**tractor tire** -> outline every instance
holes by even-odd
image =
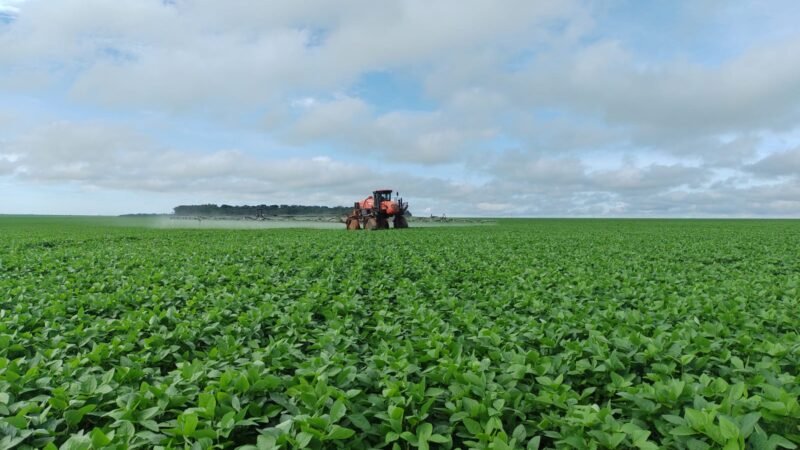
[[[378,222],[376,218],[372,217],[368,219],[367,219],[364,225],[364,229],[367,230],[374,230],[378,229]]]
[[[397,229],[401,229],[408,228],[408,223],[405,217],[401,215],[398,215],[394,217],[394,228]]]
[[[378,218],[377,223],[378,226],[377,229],[389,229],[389,223],[387,219],[385,218]]]
[[[347,230],[360,230],[361,228],[360,224],[358,219],[354,217],[350,217],[347,219],[346,226]]]

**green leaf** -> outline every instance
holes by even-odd
[[[194,432],[198,424],[198,418],[196,414],[192,413],[182,415],[182,424],[181,433],[185,436],[191,436]]]
[[[420,441],[427,440],[431,436],[433,429],[432,425],[426,422],[421,424],[417,426],[417,436]]]
[[[757,412],[747,414],[740,418],[740,425],[739,429],[742,437],[746,439],[751,435],[757,422],[758,422],[761,417],[761,414]]]
[[[234,428],[236,420],[235,419],[237,414],[233,411],[229,411],[229,412],[225,414],[219,422],[218,426],[223,429],[228,430]]]
[[[313,435],[309,433],[305,432],[300,432],[296,437],[297,444],[298,448],[306,448],[313,438]]]
[[[778,435],[771,435],[768,440],[768,443],[775,447],[779,447],[789,449],[796,449],[797,445],[788,440],[782,436]]]
[[[683,425],[686,423],[685,419],[679,416],[666,414],[661,416],[662,419],[666,420],[666,421],[675,425]]]
[[[692,428],[685,426],[679,426],[670,430],[670,434],[677,436],[689,436],[698,434],[698,431],[697,431]]]
[[[99,448],[107,445],[111,443],[111,439],[99,428],[94,428],[90,434],[91,439],[91,443],[94,448]]]
[[[333,425],[329,433],[325,437],[326,440],[340,440],[347,439],[351,437],[355,434],[355,431],[349,428],[342,427],[338,425]]]
[[[478,422],[470,418],[463,418],[462,422],[471,434],[476,436],[484,432],[483,426]]]
[[[12,416],[1,419],[4,421],[18,429],[23,430],[27,429],[28,425],[27,419],[23,416]]]
[[[404,415],[404,409],[400,407],[394,406],[390,406],[388,410],[390,418],[396,420],[402,420],[402,419]]]
[[[728,394],[728,399],[731,403],[743,397],[746,391],[746,387],[745,384],[740,382],[732,385]]]
[[[638,449],[643,450],[658,450],[660,447],[654,443],[650,441],[640,441],[635,444]]]
[[[48,401],[48,403],[56,409],[61,410],[61,411],[66,410],[69,406],[67,402],[62,399],[55,397],[51,397]]]
[[[95,393],[102,394],[106,394],[111,392],[114,390],[113,387],[107,384],[103,384],[98,387],[95,391]]]
[[[144,421],[139,421],[138,424],[147,429],[154,432],[159,432],[160,430],[158,423],[153,420],[142,420]]]
[[[512,438],[521,443],[524,442],[527,436],[527,432],[525,426],[521,424],[514,428],[514,429],[512,433]]]
[[[216,405],[216,399],[214,394],[204,392],[200,393],[198,402],[200,407],[204,410],[203,412],[203,416],[210,419],[215,417]]]
[[[27,437],[27,435],[21,435],[17,436],[5,436],[0,439],[0,449],[10,449],[22,443]]]
[[[689,426],[694,429],[700,431],[704,430],[706,425],[707,421],[706,415],[701,411],[695,410],[690,408],[686,408],[685,413],[685,418]]]
[[[711,446],[707,443],[697,439],[691,439],[686,443],[687,447],[691,450],[707,450],[711,448]]]
[[[451,442],[449,438],[443,435],[439,434],[432,434],[428,437],[428,441],[436,443],[446,443]]]
[[[730,439],[725,445],[722,450],[740,450],[740,447],[738,439]]]
[[[346,417],[352,422],[352,423],[363,431],[369,431],[371,428],[371,424],[363,414],[351,414]]]
[[[610,433],[608,436],[609,445],[611,449],[615,448],[625,439],[626,435],[625,433]]]
[[[257,450],[272,450],[280,448],[276,443],[275,437],[267,435],[258,435],[256,446]]]
[[[91,404],[84,406],[77,410],[70,410],[65,412],[64,415],[65,420],[69,426],[74,426],[81,422],[85,415],[95,409],[97,405]]]
[[[239,393],[243,393],[249,390],[250,386],[250,384],[248,379],[245,375],[241,375],[237,377],[235,384],[235,388]]]
[[[492,442],[492,448],[495,450],[512,450],[512,449],[507,443],[502,440],[497,436],[495,436]]]
[[[156,406],[157,407],[154,407],[148,408],[139,412],[138,411],[137,417],[138,415],[139,420],[144,420],[151,419],[162,411],[162,409]]]
[[[406,441],[416,446],[419,441],[416,435],[408,431],[405,431],[400,434],[401,438]]]
[[[199,439],[206,439],[213,440],[217,438],[218,436],[217,432],[213,429],[209,428],[205,428],[196,430],[190,436]]]
[[[331,408],[330,415],[332,423],[335,423],[345,416],[347,409],[345,405],[340,399],[334,402]]]
[[[150,431],[145,430],[135,433],[137,438],[142,439],[152,445],[156,445],[162,443],[165,439],[165,435],[159,433],[155,433]]]
[[[726,441],[738,438],[739,434],[739,429],[737,425],[729,419],[723,416],[718,416],[720,432],[722,436]]]
[[[579,449],[588,449],[592,447],[587,447],[585,442],[580,436],[576,435],[570,435],[563,438],[563,442],[574,448]]]
[[[486,424],[484,432],[487,434],[492,434],[496,430],[502,430],[502,423],[499,417],[490,417]]]
[[[59,450],[89,450],[92,444],[91,439],[87,436],[81,434],[79,435],[73,435],[62,444],[59,448]]]

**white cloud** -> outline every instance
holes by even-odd
[[[526,37],[532,24],[560,20],[580,12],[573,1],[553,3],[515,0],[501,8],[487,0],[424,2],[419,0],[379,3],[357,0],[331,5],[326,2],[295,3],[230,1],[222,7],[217,1],[179,2],[173,6],[162,2],[131,0],[62,0],[45,2],[33,0],[8,33],[0,34],[0,60],[12,61],[32,72],[40,69],[43,61],[66,66],[77,72],[72,92],[76,99],[120,107],[145,105],[171,111],[200,106],[252,108],[299,89],[326,89],[349,82],[366,71],[436,62],[443,54],[465,52],[478,45],[496,46]]]
[[[632,165],[626,165],[617,169],[604,171],[596,171],[591,174],[591,180],[594,185],[605,190],[615,192],[636,191],[643,192],[668,190],[686,185],[690,187],[699,187],[709,180],[710,174],[707,169],[692,167],[679,164],[668,165],[658,164],[653,164],[645,167],[639,167]]]
[[[784,176],[795,176],[800,177],[800,147],[789,150],[773,153],[754,163],[746,166],[746,169],[758,175],[767,177]]]
[[[680,22],[649,29],[645,21],[618,31],[603,21],[613,5],[577,0],[555,2],[516,0],[501,4],[487,0],[297,2],[109,0],[0,0],[0,12],[14,16],[0,25],[0,108],[0,140],[0,160],[0,176],[28,185],[79,185],[86,188],[132,192],[200,192],[225,198],[263,196],[349,202],[352,196],[388,182],[413,193],[435,212],[442,203],[463,213],[568,215],[615,214],[797,214],[800,127],[800,37],[783,16],[792,3],[714,5],[678,4]],[[370,90],[370,73],[412,80],[396,92]],[[742,31],[717,38],[722,25]]]
[[[0,162],[0,173],[20,183],[78,185],[87,189],[150,193],[191,193],[197,199],[237,198],[244,201],[346,204],[378,185],[393,187],[411,195],[413,210],[448,214],[577,216],[590,215],[773,215],[792,215],[800,204],[800,180],[742,187],[740,183],[711,182],[708,170],[678,164],[670,165],[656,164],[637,166],[630,162],[613,169],[595,170],[579,159],[531,159],[523,154],[512,152],[499,159],[490,169],[496,175],[487,182],[468,183],[436,177],[422,177],[392,170],[390,166],[372,167],[368,164],[347,163],[328,156],[277,158],[259,158],[239,150],[198,151],[164,148],[137,131],[119,125],[95,122],[55,122],[6,143]],[[761,167],[772,167],[773,160],[768,157]],[[793,153],[787,152],[779,156],[793,158]]]
[[[316,142],[327,142],[341,145],[344,150],[360,154],[381,154],[397,161],[409,161],[424,164],[448,163],[459,159],[472,149],[474,142],[492,137],[494,130],[458,128],[442,112],[396,111],[377,115],[368,104],[360,99],[346,96],[339,96],[328,102],[315,99],[305,99],[291,103],[301,108],[299,118],[288,126],[283,137],[288,141],[300,145]]]
[[[27,0],[0,0],[0,14],[6,13],[7,14],[15,14],[19,13],[19,9],[21,4]]]
[[[784,130],[796,123],[800,109],[800,92],[797,87],[800,76],[800,38],[794,36],[781,42],[748,50],[717,67],[676,61],[654,65],[641,66],[620,42],[598,42],[568,56],[550,55],[542,62],[512,76],[504,87],[514,89],[516,99],[528,106],[557,107],[602,118],[609,124],[635,127],[634,138],[651,139],[685,135],[706,135],[710,133],[743,132],[754,130]]]
[[[513,205],[509,203],[498,203],[480,202],[476,204],[477,209],[480,211],[492,213],[502,213],[512,209]]]
[[[447,180],[426,178],[398,173],[385,166],[376,168],[369,165],[343,162],[327,156],[276,158],[259,158],[239,150],[201,151],[165,148],[138,132],[124,126],[98,122],[62,122],[46,125],[8,143],[7,148],[10,153],[0,157],[0,175],[11,175],[18,183],[78,185],[88,189],[115,190],[123,192],[182,193],[191,192],[198,198],[234,198],[271,201],[341,205],[351,204],[354,195],[359,196],[379,186],[402,187],[416,193],[417,202],[433,202],[426,193],[428,187],[436,186],[444,191],[451,191]]]
[[[355,175],[360,168],[324,158],[270,160],[255,158],[239,150],[221,150],[210,152],[201,152],[163,148],[139,133],[126,127],[103,123],[84,123],[58,122],[43,127],[10,143],[10,150],[20,156],[13,162],[23,173],[22,178],[35,181],[60,182],[76,182],[91,186],[136,190],[166,190],[201,189],[212,191],[237,189],[241,186],[266,192],[277,189],[314,187],[322,188],[334,185]]]

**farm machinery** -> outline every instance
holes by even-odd
[[[394,200],[392,198],[392,190],[385,189],[373,191],[372,195],[359,202],[355,202],[351,214],[347,217],[346,226],[348,230],[358,230],[362,228],[367,230],[390,229],[389,222],[391,218],[394,228],[408,228],[408,223],[405,216],[407,214],[408,204],[403,201],[398,194]]]

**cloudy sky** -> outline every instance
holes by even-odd
[[[399,190],[418,214],[513,216],[800,216],[800,3],[795,0],[733,1],[425,0],[265,1],[229,0],[0,0],[0,213],[115,214],[133,212],[168,212],[177,204],[216,203],[240,204],[277,203],[348,205],[378,186]]]

